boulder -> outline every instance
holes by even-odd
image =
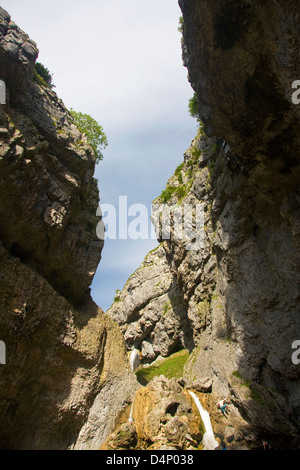
[[[189,385],[185,388],[189,389],[193,389],[199,392],[204,393],[210,393],[212,390],[213,380],[210,378],[205,377],[207,378],[199,378],[192,382],[193,383]]]

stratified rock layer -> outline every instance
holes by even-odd
[[[130,402],[138,385],[130,369],[122,337],[117,327],[92,301],[89,288],[101,256],[103,244],[96,236],[96,211],[99,200],[97,184],[93,177],[95,163],[93,150],[74,124],[66,108],[53,91],[46,87],[41,87],[33,81],[33,69],[38,51],[32,40],[11,21],[9,14],[0,8],[0,77],[5,81],[7,92],[6,105],[1,105],[0,114],[0,339],[5,342],[7,363],[0,366],[1,385],[0,394],[0,447],[11,449],[35,449],[98,448],[111,431],[123,407]]]

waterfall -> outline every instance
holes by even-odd
[[[189,392],[189,393],[192,397],[198,409],[206,431],[203,437],[203,440],[204,450],[214,450],[215,448],[219,446],[219,444],[215,439],[213,431],[209,414],[202,406],[200,401],[196,394],[190,391]]]
[[[128,421],[128,423],[132,423],[134,422],[133,415],[133,408],[134,400],[131,405],[131,409]]]
[[[130,354],[129,359],[130,365],[133,372],[139,367],[140,363],[140,351],[137,349],[133,349]],[[133,408],[134,400],[132,401],[130,413],[128,421],[129,423],[133,423],[134,422],[133,417]]]
[[[133,349],[130,354],[129,359],[130,365],[133,372],[137,369],[140,364],[140,351],[137,349]]]

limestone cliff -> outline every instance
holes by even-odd
[[[276,449],[297,449],[300,444],[300,367],[292,362],[292,344],[300,335],[299,299],[300,283],[299,107],[292,102],[292,83],[299,78],[299,26],[297,6],[293,0],[239,1],[179,0],[183,15],[183,58],[199,103],[199,114],[203,124],[179,166],[156,202],[166,204],[173,212],[170,238],[165,240],[161,216],[153,217],[160,246],[146,256],[140,268],[131,276],[106,315],[91,301],[89,287],[101,256],[102,245],[96,236],[98,192],[94,176],[94,151],[75,126],[63,104],[51,90],[32,81],[33,68],[38,52],[35,44],[11,20],[6,12],[0,8],[0,77],[7,85],[7,104],[0,107],[0,173],[1,189],[0,212],[0,338],[7,346],[7,365],[1,365],[0,416],[2,422],[0,440],[2,448],[47,449],[201,449],[205,430],[188,391],[194,391],[210,413],[215,435],[232,448],[257,449],[265,439]],[[178,237],[175,230],[176,210],[186,205],[195,213],[200,205],[204,210],[201,225],[201,243],[192,249],[190,237]],[[142,365],[136,372],[140,385],[130,370],[126,349],[139,349]],[[229,415],[224,416],[215,404],[226,397]],[[191,220],[192,228],[197,239],[197,221]]]
[[[261,448],[262,439],[268,440],[274,449],[295,449],[299,447],[300,404],[299,400],[300,368],[292,362],[292,344],[300,335],[299,297],[300,227],[299,191],[300,169],[299,108],[292,103],[292,83],[300,77],[299,60],[299,26],[296,2],[279,0],[260,3],[250,0],[240,2],[180,0],[183,17],[183,58],[199,102],[199,114],[204,124],[162,195],[156,202],[166,203],[173,208],[187,204],[194,206],[204,203],[204,243],[196,250],[188,250],[186,240],[176,238],[172,229],[170,240],[159,239],[161,246],[146,258],[141,267],[129,280],[109,312],[121,326],[129,349],[133,346],[141,350],[143,361],[147,362],[182,348],[192,351],[183,371],[183,381],[190,385],[196,378],[210,377],[213,383],[210,396],[215,429],[235,447]],[[216,403],[222,398],[228,398],[230,416],[226,418],[217,413]]]
[[[119,296],[107,313],[119,324],[129,350],[137,347],[141,352],[141,358],[143,362],[153,362],[158,356],[167,357],[172,353],[186,347],[192,349],[193,343],[192,331],[186,317],[182,294],[177,285],[176,277],[167,260],[165,249],[162,244],[158,248],[149,253],[142,264],[128,280]]]
[[[51,89],[37,84],[33,79],[33,69],[38,53],[36,45],[11,19],[9,14],[0,7],[0,77],[6,84],[6,105],[0,105],[0,337],[6,344],[7,365],[0,365],[0,422],[0,447],[12,449],[35,449],[98,448],[113,427],[116,419],[124,406],[130,402],[137,383],[130,370],[122,337],[117,327],[92,301],[89,288],[101,257],[102,243],[96,237],[96,211],[99,200],[97,184],[93,176],[95,164],[94,153],[85,136],[80,133],[62,102]]]

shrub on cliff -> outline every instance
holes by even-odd
[[[96,162],[97,163],[103,159],[103,155],[101,151],[104,148],[108,145],[107,137],[101,125],[93,118],[90,115],[77,112],[71,107],[70,113],[74,121],[80,132],[85,133],[89,141],[95,152]]]
[[[193,97],[189,100],[189,104],[188,107],[190,116],[191,116],[197,119],[197,121],[200,121],[199,111],[199,107],[198,98],[196,93],[194,93]]]
[[[179,20],[178,31],[181,33],[183,33],[184,27],[184,21],[182,16],[180,16]]]
[[[56,87],[55,86],[53,82],[52,74],[50,72],[42,63],[36,62],[34,68],[34,74],[33,79],[41,86],[46,86],[52,89]]]

